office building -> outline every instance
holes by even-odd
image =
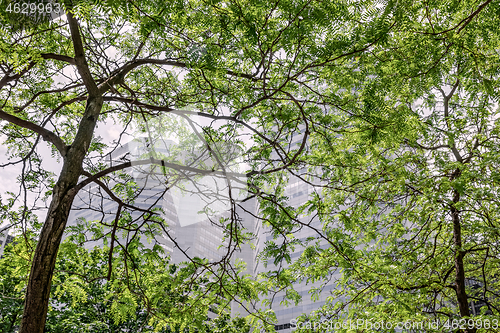
[[[0,259],[3,255],[3,253],[6,246],[14,240],[14,237],[10,235],[9,236],[8,229],[0,233]]]
[[[188,260],[186,256],[205,258],[212,262],[218,262],[226,253],[227,240],[224,240],[223,230],[218,224],[218,219],[226,217],[231,206],[227,193],[227,180],[219,173],[192,174],[178,180],[177,186],[168,187],[165,183],[165,179],[171,180],[179,176],[178,170],[154,168],[150,165],[134,164],[134,162],[152,157],[157,159],[162,157],[166,162],[173,161],[171,151],[176,150],[177,144],[170,140],[163,140],[162,147],[157,147],[153,153],[147,151],[148,139],[140,138],[119,147],[106,159],[106,163],[111,166],[131,160],[133,168],[126,172],[138,185],[139,193],[134,200],[134,205],[143,209],[161,209],[163,217],[168,225],[168,235],[163,233],[154,239],[171,257],[173,263],[178,263]],[[259,273],[278,269],[271,261],[267,267],[259,259],[259,253],[264,249],[266,241],[273,240],[268,228],[253,216],[259,211],[255,200],[244,200],[246,195],[241,186],[235,186],[239,192],[232,193],[237,202],[234,213],[241,226],[254,233],[253,247],[249,244],[244,244],[233,256],[232,260],[242,260],[248,264],[245,273],[255,276]],[[334,289],[336,277],[333,277],[329,284],[325,286],[318,300],[312,301],[309,292],[312,288],[319,287],[320,283],[312,284],[298,283],[293,287],[302,297],[302,301],[296,306],[286,306],[279,303],[283,300],[284,293],[277,293],[271,307],[276,314],[278,321],[276,328],[279,332],[287,332],[291,330],[290,321],[323,305],[329,295],[329,291]],[[88,187],[78,196],[70,219],[75,222],[77,219],[114,221],[117,205],[96,184]],[[175,157],[176,163],[206,170],[214,170],[214,160],[203,152],[199,152],[194,149],[187,153],[184,151]],[[296,207],[304,203],[314,189],[295,177],[291,177],[284,193],[290,198],[289,204]],[[236,301],[231,303],[231,315],[244,315],[249,314]],[[304,239],[315,235],[313,230],[304,228],[294,237]],[[303,249],[299,248],[291,255],[292,262],[302,254]],[[320,221],[316,218],[311,222],[313,227],[320,227]],[[140,218],[142,212],[133,212],[131,218]],[[153,246],[154,242],[148,244],[144,239],[144,246]],[[193,164],[196,155],[201,162]],[[97,245],[89,241],[89,248]],[[286,263],[278,263],[278,265],[286,267]],[[322,248],[327,248],[326,244],[321,243]],[[303,217],[304,221],[308,221],[309,217]],[[246,181],[231,184],[246,183]]]

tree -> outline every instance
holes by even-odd
[[[58,253],[74,198],[85,186],[94,183],[116,202],[117,216],[110,229],[131,232],[133,241],[124,245],[126,256],[139,250],[133,235],[140,233],[153,237],[166,225],[152,209],[142,209],[133,205],[134,195],[128,196],[134,187],[120,171],[133,167],[130,161],[110,167],[99,161],[114,147],[101,142],[94,132],[98,125],[115,120],[126,128],[131,121],[152,119],[158,114],[175,111],[185,116],[196,114],[212,122],[227,122],[215,132],[205,125],[200,135],[211,152],[221,142],[229,140],[236,144],[249,132],[255,144],[245,150],[251,169],[246,172],[252,194],[267,202],[275,201],[275,193],[264,191],[262,185],[270,180],[273,173],[300,166],[304,161],[299,157],[306,151],[306,142],[318,122],[326,122],[325,105],[341,105],[344,79],[341,75],[356,55],[383,41],[397,22],[392,14],[396,5],[391,2],[382,7],[371,1],[356,2],[230,1],[226,2],[178,1],[167,2],[149,1],[134,2],[117,0],[104,3],[65,2],[66,16],[60,20],[25,26],[23,31],[9,25],[6,8],[2,8],[1,67],[4,76],[0,80],[2,132],[6,137],[10,160],[2,166],[20,165],[19,192],[11,195],[11,200],[21,205],[21,211],[9,218],[23,231],[30,229],[36,233],[36,246],[33,250],[20,333],[43,332]],[[215,265],[194,257],[187,267],[186,287],[204,278],[208,292],[197,294],[200,312],[207,310],[209,304],[222,294],[224,299],[253,299],[257,287],[239,274],[240,268],[233,268],[229,259],[242,243],[250,240],[232,213],[221,225],[230,241],[226,257]],[[61,170],[56,174],[46,171],[39,147],[42,139],[48,142],[55,157],[61,161]],[[46,200],[44,224],[31,226],[26,216]],[[101,232],[110,237],[108,272],[102,279],[110,280],[117,256],[113,250],[113,232]],[[288,141],[297,129],[306,129],[298,149],[290,146]],[[142,223],[127,222],[125,217],[131,211],[141,211],[143,215]],[[184,324],[194,322],[184,311],[177,319]],[[140,162],[163,167],[161,161],[153,159]],[[131,266],[133,273],[141,274],[139,266]],[[207,170],[189,170],[201,174]],[[226,172],[220,164],[218,172]],[[279,158],[270,158],[273,151]],[[177,165],[182,171],[187,166]]]
[[[327,280],[335,270],[342,274],[339,286],[325,306],[302,320],[318,321],[327,317],[333,325],[350,319],[392,324],[392,328],[358,326],[356,332],[377,331],[393,332],[397,323],[422,323],[421,332],[492,332],[498,330],[499,307],[498,188],[497,175],[499,156],[498,90],[499,68],[498,2],[487,1],[479,4],[467,2],[416,3],[408,8],[401,7],[395,13],[399,24],[384,41],[359,54],[346,74],[345,105],[337,113],[335,126],[325,126],[312,135],[312,152],[306,159],[309,170],[298,175],[305,179],[311,176],[322,192],[297,209],[288,209],[288,225],[274,232],[283,250],[291,245],[305,247],[303,255],[281,274],[290,278],[274,281],[277,287],[287,286],[292,281]],[[316,229],[316,237],[303,242],[280,237],[308,225],[295,216],[308,211],[322,219],[322,229]],[[270,205],[270,213],[286,212],[286,198],[278,205]],[[268,256],[273,258],[276,247],[270,247]],[[319,240],[328,245],[326,249],[319,246]]]
[[[180,327],[162,325],[161,317],[175,315],[171,310],[184,295],[177,293],[175,278],[165,283],[159,283],[165,276],[165,272],[170,272],[174,270],[165,258],[155,258],[151,256],[141,262],[141,269],[148,272],[147,277],[156,279],[155,283],[145,283],[140,287],[148,289],[150,295],[154,292],[163,292],[167,296],[156,300],[163,303],[161,307],[151,304],[155,300],[149,299],[146,304],[140,294],[132,294],[129,290],[138,290],[137,286],[128,289],[123,286],[138,283],[125,274],[126,259],[113,270],[113,277],[109,280],[104,280],[99,277],[107,272],[108,249],[96,247],[89,250],[79,246],[74,242],[77,238],[75,233],[62,243],[58,256],[51,291],[51,299],[45,328],[47,332],[128,332],[181,332]],[[15,328],[19,326],[23,309],[23,301],[29,269],[29,247],[21,236],[5,250],[4,258],[0,261],[2,294],[2,317],[0,317],[0,326],[5,333],[15,332]],[[204,322],[199,330],[213,332],[217,329],[226,332],[232,330],[244,332],[248,331],[246,320],[239,318],[232,320],[223,314],[216,319]],[[152,290],[156,284],[162,284],[158,290]],[[30,238],[31,246],[35,245],[35,241]]]

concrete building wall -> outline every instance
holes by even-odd
[[[3,255],[3,254],[5,247],[6,246],[14,240],[14,237],[8,234],[8,230],[6,230],[1,233],[0,234],[0,259]]]

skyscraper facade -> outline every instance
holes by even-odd
[[[171,258],[172,262],[176,264],[187,261],[191,258],[198,257],[207,259],[211,262],[218,262],[227,252],[227,241],[224,237],[223,228],[217,224],[217,219],[227,217],[229,207],[223,193],[219,191],[223,182],[218,175],[211,175],[184,180],[184,186],[168,188],[164,181],[164,176],[145,168],[135,168],[128,173],[138,186],[140,192],[133,200],[134,206],[144,209],[159,209],[165,222],[168,226],[167,231],[157,236],[155,240]],[[232,260],[243,260],[247,265],[244,273],[256,277],[259,273],[277,270],[288,265],[284,262],[266,264],[258,258],[268,242],[273,241],[270,228],[262,225],[261,221],[257,218],[258,206],[254,199],[244,201],[244,195],[239,195],[237,204],[233,206],[235,216],[243,227],[255,234],[253,244],[245,244],[233,254]],[[293,329],[292,320],[304,313],[308,313],[325,304],[327,298],[335,287],[336,276],[332,276],[328,284],[298,282],[293,287],[303,298],[298,305],[287,306],[282,303],[285,293],[280,291],[274,296],[271,306],[277,317],[276,329],[281,332],[288,332]],[[115,218],[117,203],[98,188],[97,184],[85,188],[75,201],[70,220],[74,226],[78,220],[93,220],[109,222]],[[144,147],[148,143],[144,139],[130,142],[115,150],[105,162],[111,166],[131,160],[144,158]],[[289,205],[297,207],[306,202],[314,189],[298,178],[291,176],[285,190],[285,194],[289,199]],[[247,315],[250,308],[243,309],[237,302],[231,302],[231,315]],[[316,235],[312,228],[303,228],[295,237],[302,240]],[[320,219],[305,216],[300,219],[312,227],[321,227]],[[176,144],[169,140],[165,146],[155,152],[161,155],[168,155],[168,148]],[[318,300],[311,300],[311,290],[319,287],[323,288]],[[291,261],[295,260],[302,255],[303,249],[298,247],[291,255]],[[132,219],[141,218],[141,211],[136,211],[131,214]],[[154,246],[145,239],[141,241],[146,246]],[[320,246],[325,249],[328,245],[320,240]],[[88,248],[100,244],[89,242]],[[201,183],[205,190],[197,192]],[[210,166],[209,162],[205,161],[204,166]]]

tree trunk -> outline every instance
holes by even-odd
[[[91,141],[99,113],[102,107],[102,98],[88,98],[86,109],[73,143],[67,150],[62,170],[57,183],[54,188],[52,199],[34,254],[27,288],[21,327],[18,333],[43,333],[47,315],[52,278],[55,266],[58,250],[66,225],[73,200],[76,194],[75,189],[82,171],[83,160],[86,154]]]
[[[33,260],[27,289],[23,315],[20,332],[43,332],[47,315],[51,284],[54,269],[58,250],[73,199],[68,194],[68,188],[65,186],[54,193],[51,205],[40,236],[35,252]]]
[[[470,317],[469,304],[466,292],[465,277],[465,272],[463,260],[465,253],[462,248],[461,225],[459,211],[454,205],[460,201],[460,193],[454,189],[453,204],[451,208],[451,213],[453,225],[453,238],[456,251],[455,258],[455,289],[461,318]],[[453,180],[457,179],[461,173],[460,169],[456,169],[451,178]],[[466,332],[471,333],[475,333],[477,329],[474,328],[470,329],[466,329]]]

